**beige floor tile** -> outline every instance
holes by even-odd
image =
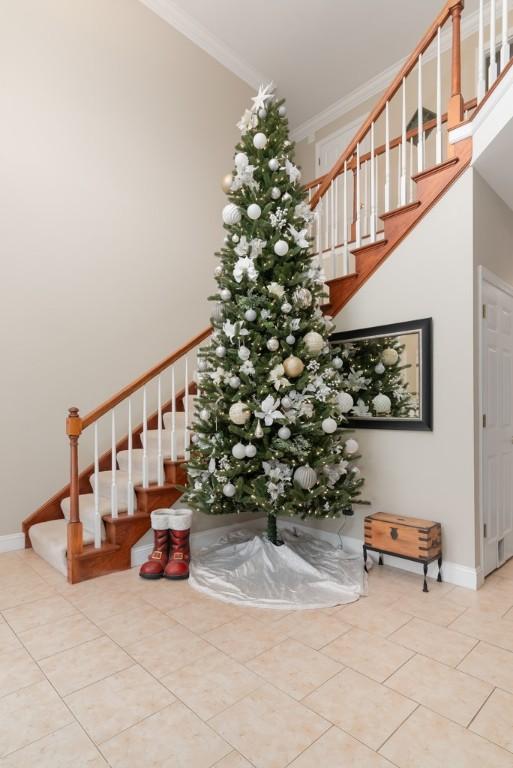
[[[464,613],[451,624],[450,628],[464,634],[483,641],[493,644],[510,651],[513,651],[513,621],[508,619],[502,618],[496,613],[477,611],[468,608]]]
[[[497,572],[497,576],[503,579],[509,580],[513,580],[513,559],[511,559],[503,565]]]
[[[389,640],[436,660],[449,666],[456,666],[476,644],[477,640],[461,634],[455,631],[417,618],[413,619],[390,636]]]
[[[171,618],[153,607],[145,604],[141,607],[137,607],[123,613],[97,620],[98,625],[116,642],[123,646],[130,645],[144,638],[152,636],[164,630],[171,631],[176,624]]]
[[[218,601],[199,599],[182,605],[169,611],[169,615],[175,620],[196,634],[203,634],[222,625],[239,618],[241,614],[241,610],[235,606],[226,604]]]
[[[181,625],[177,624],[170,630],[157,633],[136,643],[126,646],[126,652],[152,674],[160,678],[197,661],[205,656],[216,653],[216,648]]]
[[[2,768],[26,768],[30,766],[37,766],[37,768],[105,768],[107,764],[80,726],[75,723],[66,726],[13,753],[2,761]]]
[[[283,641],[287,637],[273,624],[265,624],[255,619],[243,618],[223,625],[205,634],[204,638],[229,656],[241,662],[246,662]]]
[[[161,611],[168,612],[192,601],[196,599],[198,594],[188,586],[187,582],[181,581],[171,583],[169,580],[163,579],[157,582],[147,582],[147,589],[138,592],[138,597]]]
[[[260,677],[233,660],[218,651],[213,653],[162,678],[162,683],[168,687],[173,693],[202,719],[207,720],[219,713],[264,684]]]
[[[276,623],[276,627],[287,635],[316,650],[321,648],[350,629],[351,625],[345,623],[340,619],[320,611],[294,611]]]
[[[210,724],[235,748],[257,768],[283,768],[316,740],[329,727],[329,723],[283,693],[267,685],[255,691],[221,714],[211,720]]]
[[[32,742],[45,736],[73,721],[73,716],[47,681],[43,680],[0,699],[0,757],[26,746]]]
[[[32,659],[25,649],[20,646],[0,655],[0,697],[7,695],[29,685],[39,682],[45,678],[39,667]]]
[[[488,578],[483,586],[478,590],[473,590],[460,587],[455,587],[447,596],[447,601],[475,610],[492,611],[502,615],[513,606],[513,584],[504,580],[497,580],[488,585]]]
[[[513,752],[513,695],[507,692],[495,688],[492,694],[477,715],[469,727],[473,731],[481,736],[498,745]]]
[[[100,636],[104,633],[100,629],[77,611],[77,614],[54,623],[45,625],[44,630],[40,626],[18,634],[19,638],[27,649],[36,660],[40,660],[44,658],[74,647]]]
[[[351,630],[323,648],[322,653],[344,665],[364,674],[381,683],[387,678],[413,655],[412,652],[382,637],[365,632],[357,628],[352,628]]]
[[[439,600],[430,593],[426,594],[421,592],[418,595],[403,597],[395,604],[392,607],[416,617],[442,626],[446,626],[455,620],[464,611],[463,607],[450,602],[447,600]]]
[[[511,754],[485,740],[459,725],[423,707],[419,707],[403,725],[392,736],[379,752],[400,768],[511,768],[513,764]]]
[[[327,657],[323,654],[294,640],[287,640],[281,644],[275,646],[247,663],[247,667],[295,699],[300,700],[343,669],[342,665]]]
[[[98,744],[112,737],[146,717],[159,711],[175,701],[174,695],[137,664],[129,668],[116,673],[98,682],[79,690],[65,698],[65,701],[91,738]]]
[[[2,654],[21,647],[21,644],[13,631],[0,615],[0,654]]]
[[[344,622],[358,627],[363,630],[373,633],[387,636],[409,621],[411,616],[398,609],[381,606],[377,606],[366,600],[362,599],[355,603],[345,606],[337,610],[335,615]]]
[[[82,593],[80,596],[70,600],[77,609],[93,622],[97,622],[130,610],[143,608],[146,604],[142,598],[135,596],[128,591],[107,591],[99,594],[93,593]]]
[[[377,750],[391,734],[408,716],[416,708],[417,704],[398,693],[350,669],[346,669],[305,698],[303,703],[371,748]]]
[[[392,763],[377,754],[346,733],[333,726],[329,731],[322,735],[312,746],[307,749],[294,761],[290,764],[290,768],[393,768]]]
[[[248,606],[237,606],[239,609],[241,618],[253,618],[263,622],[264,623],[273,623],[292,615],[299,613],[302,614],[307,612],[303,611],[292,611],[277,609],[256,608]]]
[[[4,610],[18,606],[31,603],[38,600],[52,596],[56,593],[53,588],[38,577],[34,575],[35,584],[31,583],[14,583],[8,586],[3,579],[0,591],[0,610]]]
[[[40,665],[44,672],[60,694],[64,696],[102,679],[109,675],[133,665],[133,660],[109,638],[101,637],[94,640],[87,642],[80,646],[80,654],[74,648],[49,657],[41,661]]]
[[[102,745],[102,751],[113,768],[127,768],[134,766],[148,768],[177,768],[183,766],[194,768],[209,768],[230,752],[231,748],[226,742],[180,702],[175,702],[171,706],[133,726]]]
[[[386,685],[413,700],[466,727],[492,692],[492,685],[462,672],[446,666],[426,657],[417,655],[406,664],[387,680]]]
[[[228,756],[224,758],[216,764],[213,768],[253,768],[249,762],[241,755],[237,752],[231,752]]]
[[[18,633],[43,625],[60,621],[64,618],[77,614],[76,609],[66,600],[60,596],[56,596],[50,597],[30,603],[5,610],[3,613],[4,617],[17,634]]]
[[[498,647],[490,645],[481,641],[460,664],[457,668],[491,684],[513,693],[513,653]]]

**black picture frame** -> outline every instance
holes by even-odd
[[[354,341],[371,337],[400,335],[417,331],[420,335],[420,381],[421,385],[420,402],[420,418],[403,418],[375,417],[368,419],[348,416],[348,426],[354,429],[389,429],[398,430],[433,431],[433,398],[432,375],[432,318],[421,319],[334,333],[330,337],[330,344],[337,346],[341,342]]]

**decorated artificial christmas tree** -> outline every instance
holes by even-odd
[[[358,445],[341,426],[353,400],[341,389],[340,370],[343,364],[341,357],[333,357],[327,340],[333,324],[321,311],[320,303],[324,293],[322,272],[312,258],[308,229],[312,216],[293,156],[293,146],[289,139],[285,105],[274,97],[272,85],[262,87],[238,125],[242,133],[234,158],[234,171],[222,182],[230,199],[222,213],[226,236],[215,275],[218,287],[212,317],[214,331],[210,345],[200,350],[198,364],[198,393],[186,498],[192,508],[208,514],[251,512],[268,515],[268,538],[277,545],[277,515],[321,518],[352,514],[352,503],[358,498],[363,481],[354,462],[358,457]]]
[[[411,366],[402,362],[403,345],[397,336],[369,338],[343,344],[342,355],[344,362],[342,382],[344,388],[352,397],[355,402],[350,414],[359,417],[368,418],[385,416],[400,418],[411,417],[417,415],[418,403],[414,393],[409,391],[403,372]]]

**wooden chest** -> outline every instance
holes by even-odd
[[[365,544],[367,548],[381,552],[391,554],[413,560],[430,562],[440,557],[441,553],[441,524],[436,522],[412,517],[405,517],[381,512],[366,517],[364,522]]]

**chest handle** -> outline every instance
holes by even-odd
[[[390,531],[391,538],[395,541],[398,537],[398,532],[397,528],[392,527]]]

